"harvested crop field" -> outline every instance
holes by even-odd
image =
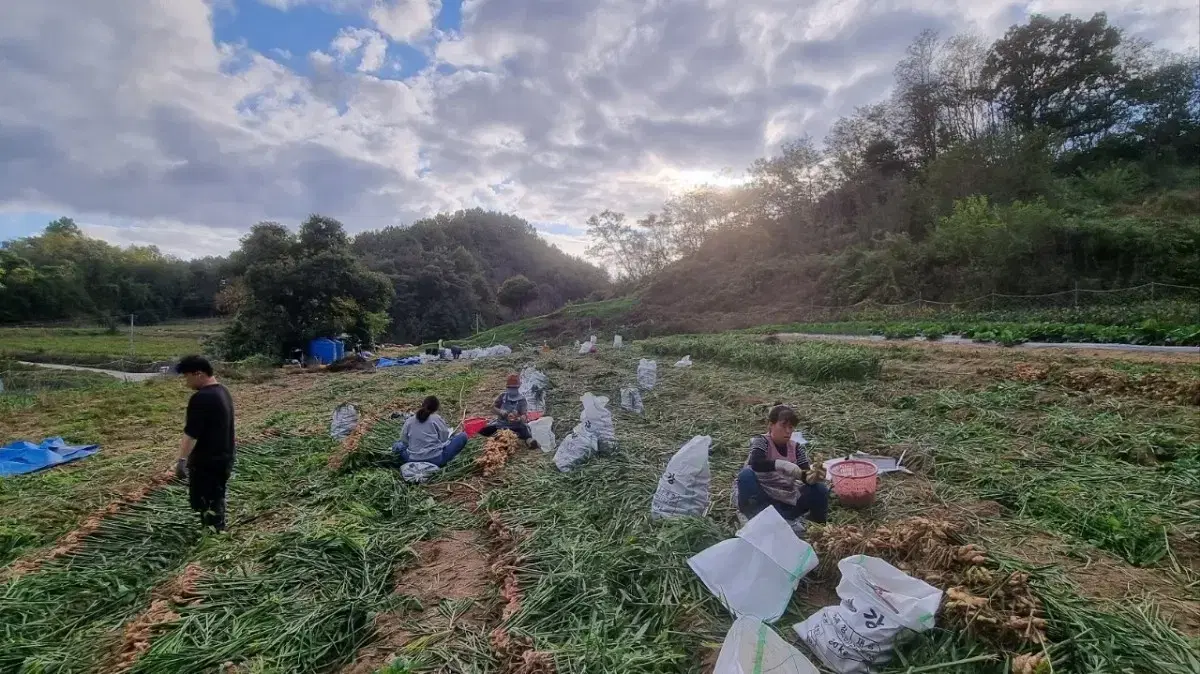
[[[882,672],[1091,672],[1193,673],[1200,669],[1200,407],[1187,395],[1200,380],[1200,363],[894,346],[762,343],[759,336],[656,339],[592,356],[526,352],[505,359],[360,372],[283,375],[267,382],[229,384],[239,408],[239,461],[230,488],[229,532],[216,536],[199,531],[180,485],[162,482],[115,508],[105,506],[170,465],[186,397],[173,381],[130,384],[122,405],[111,404],[114,387],[47,392],[0,426],[3,435],[61,435],[82,442],[109,428],[101,453],[75,464],[0,482],[6,570],[0,595],[0,671],[109,672],[698,672],[710,667],[733,618],[687,566],[686,558],[736,531],[730,484],[772,403],[796,406],[813,453],[824,459],[860,451],[903,456],[915,474],[883,476],[877,503],[864,511],[832,507],[830,524],[808,532],[823,563],[801,583],[776,631],[794,643],[791,626],[836,599],[839,555],[863,553],[883,557],[948,592],[936,628],[905,644]],[[549,454],[506,446],[486,452],[481,437],[426,485],[404,483],[390,454],[401,424],[391,413],[412,411],[426,395],[439,395],[447,422],[485,413],[508,373],[531,363],[550,377],[549,405],[559,441],[576,425],[585,391],[610,397],[619,449],[560,474]],[[713,437],[711,501],[706,517],[650,521],[650,500],[668,458],[695,434]],[[644,416],[619,411],[617,390],[633,383],[639,357],[659,358],[658,386],[644,393]],[[348,446],[327,436],[331,410],[344,401],[357,405],[364,421]],[[76,420],[92,403],[106,410],[103,424]],[[86,504],[54,516],[46,503]],[[675,369],[670,363],[690,352],[694,367]],[[121,480],[120,458],[134,477]]]

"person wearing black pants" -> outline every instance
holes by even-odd
[[[189,356],[182,359],[176,367],[176,372],[183,376],[188,387],[195,390],[188,403],[184,432],[176,465],[176,476],[188,481],[190,507],[199,513],[202,525],[220,531],[225,529],[225,499],[227,482],[232,472],[235,456],[234,407],[229,391],[215,379],[212,366],[204,357]]]

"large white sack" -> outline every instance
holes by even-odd
[[[684,516],[703,516],[709,504],[709,489],[711,478],[709,464],[709,453],[712,443],[711,436],[696,436],[683,445],[670,459],[661,478],[651,503],[651,515],[653,519]]]
[[[614,337],[613,346],[615,349],[619,349],[623,347],[623,339],[621,335],[615,335]]]
[[[681,359],[674,364],[674,367],[678,368],[682,368],[691,367],[693,363],[690,358],[690,355],[686,355]]]
[[[656,386],[657,372],[657,365],[655,360],[640,359],[637,369],[637,378],[639,387],[646,390],[652,389]]]
[[[621,404],[621,408],[626,411],[635,413],[640,415],[644,413],[644,408],[640,389],[636,387],[625,387],[620,389]]]
[[[736,537],[713,545],[689,559],[688,564],[709,589],[736,617],[751,616],[766,622],[773,622],[782,616],[800,579],[818,565],[818,558],[812,547],[797,537],[788,524],[774,508],[768,507],[752,519],[736,533]]]
[[[794,625],[794,629],[809,649],[828,667],[841,674],[867,674],[873,664],[883,664],[890,660],[896,647],[904,637],[928,630],[934,626],[935,616],[942,599],[941,590],[906,574],[882,559],[861,555],[841,559],[838,565],[842,577],[836,590],[842,603],[822,609],[801,623]]]
[[[581,399],[583,408],[581,413],[580,424],[576,429],[577,433],[581,431],[596,438],[600,451],[616,451],[616,439],[612,413],[606,407],[609,401],[607,397],[585,393]]]
[[[435,464],[427,462],[410,462],[402,465],[401,469],[402,477],[406,482],[415,483],[423,483],[429,479],[441,469]]]
[[[769,625],[750,617],[741,617],[736,620],[725,638],[712,674],[819,674],[815,666],[794,647],[782,639]]]
[[[589,341],[585,341],[580,345],[578,353],[580,355],[585,355],[591,352],[592,348],[595,347],[593,343]]]
[[[554,452],[556,447],[556,443],[552,428],[553,421],[553,417],[544,416],[528,424],[533,440],[537,442],[541,450],[545,453]]]
[[[351,403],[344,403],[336,408],[333,413],[330,426],[330,433],[332,438],[336,440],[342,440],[348,437],[356,427],[359,421],[359,414],[356,408]]]
[[[521,371],[520,376],[521,383],[518,391],[527,399],[529,410],[541,412],[545,410],[545,402],[546,392],[549,387],[549,377],[531,365]]]
[[[593,435],[581,434],[573,432],[566,437],[559,445],[554,456],[554,463],[561,472],[568,472],[597,453],[597,440]]]

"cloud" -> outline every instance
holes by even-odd
[[[91,222],[84,220],[77,223],[87,235],[119,245],[156,246],[162,253],[184,259],[226,255],[239,247],[242,234],[238,229],[205,227],[161,220],[143,223]]]
[[[383,35],[373,30],[360,28],[343,28],[330,44],[332,51],[345,62],[358,58],[357,71],[368,73],[375,73],[383,67],[386,59],[388,47],[388,41]]]
[[[396,41],[407,42],[423,36],[430,31],[441,7],[441,0],[379,0],[369,12],[369,17],[381,31]]]
[[[589,215],[609,207],[639,218],[679,187],[678,178],[741,168],[804,132],[821,138],[836,117],[889,94],[891,70],[912,38],[924,28],[994,37],[1032,11],[1091,13],[1081,0],[976,0],[875,2],[867,0],[600,0],[588,4],[553,0],[463,0],[461,27],[446,35],[435,27],[441,4],[424,0],[254,0],[286,10],[309,4],[329,12],[331,43],[300,48],[254,51],[243,42],[216,43],[212,34],[214,5],[204,0],[128,0],[120,6],[88,0],[10,3],[0,29],[0,210],[25,205],[91,218],[97,234],[114,241],[161,242],[179,251],[209,251],[231,244],[255,222],[266,218],[295,224],[314,211],[338,217],[353,231],[404,223],[439,212],[479,206],[516,213],[532,221],[580,227]],[[1184,50],[1200,41],[1200,10],[1192,0],[1163,0],[1151,8],[1129,0],[1112,0],[1109,19],[1165,46]],[[581,236],[566,230],[543,234],[558,245],[582,253]],[[404,79],[390,79],[389,51],[407,59]]]

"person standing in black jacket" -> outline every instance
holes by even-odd
[[[200,514],[201,524],[222,532],[225,527],[225,502],[226,486],[232,471],[235,455],[234,405],[229,391],[215,379],[213,369],[208,360],[200,356],[189,356],[182,359],[176,367],[177,373],[183,376],[188,387],[194,390],[187,407],[184,435],[181,441],[176,468],[176,476],[188,480],[190,507]]]

